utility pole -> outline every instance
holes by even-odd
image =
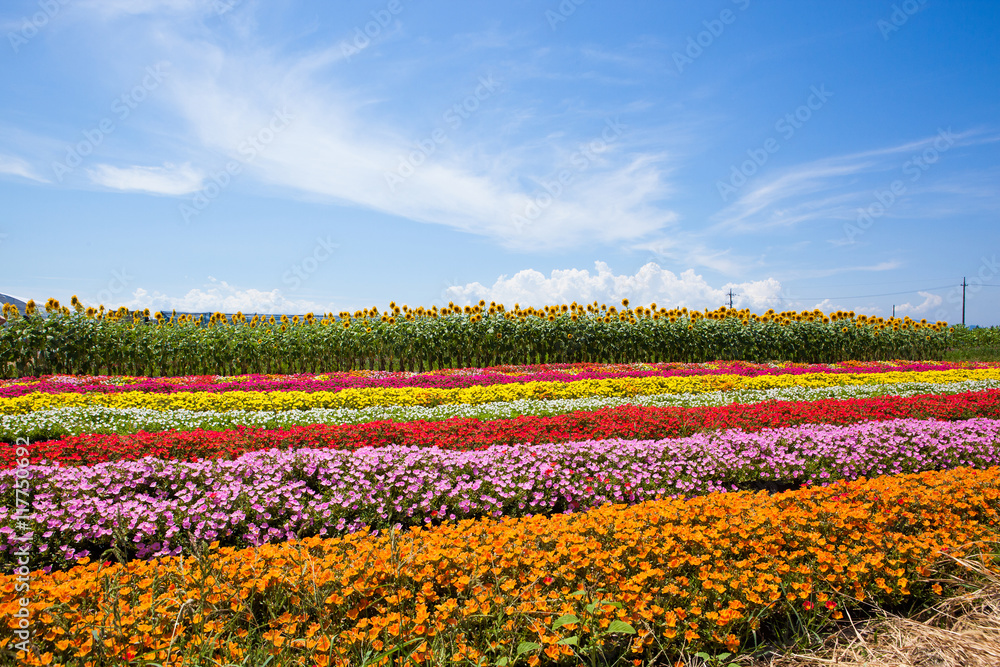
[[[893,305],[892,308],[892,317],[895,318],[895,305]]]
[[[968,285],[965,277],[963,277],[962,290],[963,288],[962,297],[962,325],[965,326],[965,318],[966,296],[966,288]]]
[[[729,303],[729,308],[732,309],[733,307],[733,297],[739,295],[734,295],[734,294],[731,288],[728,293]]]

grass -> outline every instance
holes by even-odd
[[[1000,347],[994,346],[983,346],[981,347],[970,347],[958,348],[948,351],[944,357],[944,361],[970,361],[993,362],[1000,361]]]
[[[899,614],[875,607],[866,619],[846,617],[820,646],[792,649],[762,657],[747,656],[732,663],[741,667],[799,667],[829,665],[845,667],[994,667],[1000,663],[1000,571],[996,570],[997,554],[978,559],[952,558],[951,562],[961,568],[934,581],[951,593],[937,604],[913,614]],[[709,661],[689,662],[692,667],[713,664]]]
[[[946,353],[944,359],[948,361],[1000,361],[1000,327],[981,328],[969,329],[960,325],[955,327],[954,337],[957,345]]]

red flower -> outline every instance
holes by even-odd
[[[812,602],[807,600],[808,601],[803,602],[803,607],[806,611],[810,611],[812,610],[814,606]]]
[[[392,443],[465,451],[528,442],[565,442],[570,440],[642,437],[652,439],[678,437],[693,432],[735,427],[751,433],[766,428],[807,424],[831,423],[842,424],[895,419],[903,415],[913,418],[946,420],[995,416],[1000,405],[1000,389],[951,395],[852,399],[827,399],[810,402],[776,402],[765,405],[747,404],[692,408],[625,406],[546,417],[524,416],[516,418],[484,421],[472,418],[454,418],[433,422],[424,421],[404,422],[387,421],[337,425],[320,424],[271,430],[249,427],[224,431],[200,430],[126,434],[83,434],[32,444],[31,462],[44,459],[78,465],[120,460],[134,460],[148,455],[181,460],[230,459],[245,453],[274,447],[286,449],[314,446],[353,450],[366,445]],[[0,442],[0,468],[12,468],[17,466],[16,446]]]
[[[554,580],[551,576],[547,576],[542,579],[543,583],[547,585],[551,584]]]
[[[825,605],[828,610],[832,610],[836,608],[837,604],[831,600],[828,600],[825,604]]]

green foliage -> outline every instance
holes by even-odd
[[[953,341],[953,348],[947,352],[944,358],[950,361],[1000,361],[1000,327],[980,328],[972,329],[959,325],[954,328]]]
[[[913,323],[896,327],[876,322],[804,320],[787,322],[746,320],[735,317],[714,320],[699,316],[608,318],[595,315],[517,318],[499,311],[495,314],[402,318],[391,322],[378,318],[313,320],[293,324],[216,321],[208,324],[124,317],[89,317],[80,313],[15,318],[0,330],[0,374],[7,378],[52,374],[109,374],[162,376],[218,374],[326,372],[364,369],[424,371],[436,368],[546,363],[744,360],[824,363],[848,360],[941,359],[954,344],[951,333]],[[965,329],[962,336],[979,336]]]

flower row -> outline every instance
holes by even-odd
[[[956,420],[978,417],[1000,418],[1000,389],[942,396],[880,397],[852,399],[826,399],[809,402],[787,401],[688,408],[623,406],[551,416],[524,416],[508,419],[451,418],[438,421],[384,421],[337,425],[317,424],[269,430],[242,427],[226,431],[200,430],[123,434],[89,434],[31,443],[28,459],[33,463],[44,461],[74,465],[136,459],[148,456],[170,459],[232,458],[255,450],[326,447],[351,450],[368,446],[394,445],[469,450],[502,444],[545,443],[607,438],[654,439],[683,436],[705,430],[734,429],[754,432],[763,428],[815,423],[846,424],[867,421],[906,418]],[[14,445],[0,443],[0,467],[12,467],[18,459]]]
[[[325,374],[218,376],[197,376],[182,378],[140,378],[127,376],[90,378],[75,376],[53,376],[9,382],[0,387],[0,398],[11,398],[34,393],[116,393],[137,391],[152,393],[254,391],[336,391],[352,388],[439,388],[448,389],[532,382],[564,382],[621,378],[727,375],[750,377],[765,375],[798,375],[820,373],[867,373],[941,371],[960,369],[995,367],[999,364],[978,363],[972,364],[934,362],[910,363],[884,363],[792,366],[724,362],[716,364],[577,364],[554,368],[528,366],[503,368],[421,373],[397,372],[388,373],[352,372]]]
[[[145,558],[179,554],[190,538],[229,545],[258,544],[306,536],[483,516],[516,516],[588,509],[610,503],[632,503],[666,495],[699,494],[743,488],[775,488],[887,474],[1000,465],[1000,420],[980,419],[952,422],[905,419],[843,426],[813,424],[749,433],[733,429],[659,441],[607,440],[544,445],[500,446],[468,452],[427,448],[390,446],[349,451],[328,449],[272,450],[246,454],[233,460],[165,461],[154,458],[77,467],[37,466],[29,468],[37,550],[58,567],[82,556],[97,555],[115,546],[128,557]],[[15,489],[23,469],[0,471],[0,496],[6,501],[0,511],[0,551],[15,552],[12,524]]]
[[[484,420],[510,419],[521,416],[549,416],[628,405],[664,407],[694,407],[760,403],[767,401],[808,401],[885,396],[942,395],[1000,389],[1000,380],[978,380],[940,384],[919,382],[884,385],[862,385],[826,387],[790,387],[628,397],[594,397],[578,399],[530,399],[474,405],[448,404],[433,407],[415,406],[378,406],[370,408],[323,408],[278,412],[235,410],[225,412],[94,407],[59,408],[14,415],[0,415],[0,442],[14,442],[17,437],[27,437],[36,442],[69,435],[150,432],[199,429],[224,430],[246,427],[275,429],[316,424],[357,424],[376,421],[438,421],[457,417]]]
[[[198,557],[131,562],[126,565],[81,564],[68,572],[36,573],[27,602],[39,654],[17,654],[28,665],[123,665],[139,660],[168,664],[262,664],[277,651],[311,665],[348,667],[385,648],[402,645],[417,664],[434,657],[492,664],[534,664],[604,651],[631,650],[635,658],[651,658],[658,649],[719,652],[747,645],[761,628],[789,617],[838,618],[861,599],[884,605],[899,604],[909,596],[929,596],[942,590],[926,580],[942,551],[967,556],[970,543],[1000,539],[1000,467],[985,471],[961,470],[878,478],[775,495],[743,493],[651,501],[630,507],[606,506],[584,513],[512,520],[468,520],[425,529],[329,539],[312,538],[239,550],[212,546]],[[20,607],[16,575],[0,574],[0,615],[14,629]],[[9,632],[0,641],[0,648],[15,656]]]
[[[720,375],[685,377],[629,377],[598,380],[578,380],[567,382],[533,382],[452,389],[428,388],[366,388],[335,391],[278,391],[274,392],[236,391],[222,393],[188,392],[170,394],[137,392],[116,393],[60,394],[33,393],[17,397],[0,399],[0,414],[18,414],[61,407],[101,406],[119,408],[182,409],[200,411],[257,410],[278,411],[317,408],[358,408],[393,405],[408,406],[430,406],[461,403],[474,405],[494,402],[527,399],[578,398],[594,396],[618,396],[653,395],[665,393],[696,393],[736,389],[767,389],[796,386],[819,387],[905,383],[916,382],[946,383],[975,380],[1000,380],[1000,367],[909,372],[891,371],[881,373],[811,373],[800,375],[763,375],[755,377]]]

